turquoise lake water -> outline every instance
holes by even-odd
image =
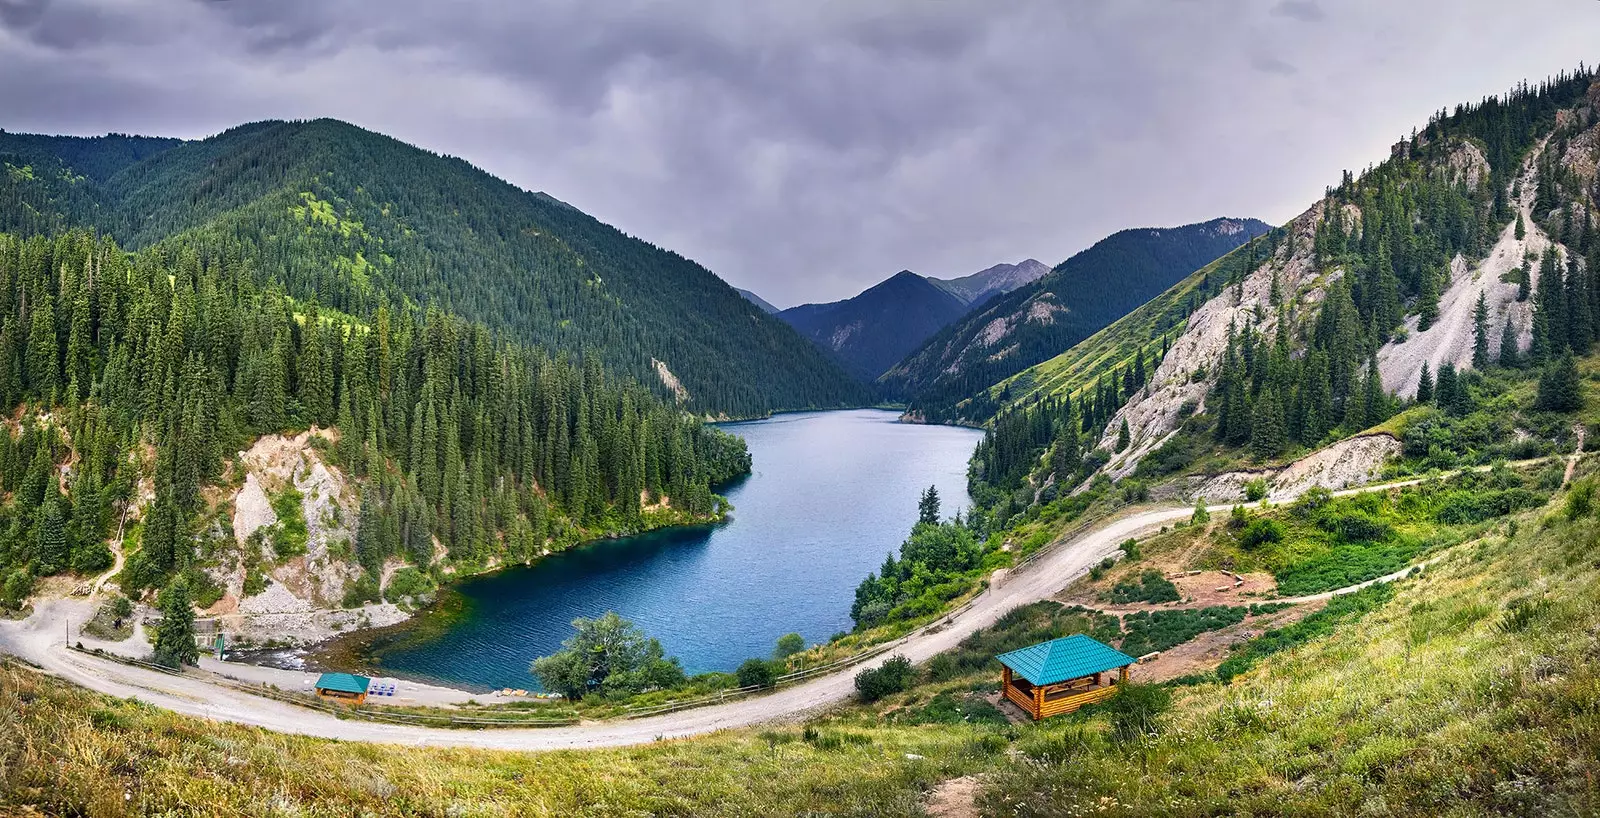
[[[534,564],[471,579],[454,586],[466,606],[463,615],[439,636],[420,642],[414,639],[376,652],[382,671],[477,688],[535,688],[528,666],[534,658],[554,652],[571,633],[571,620],[615,611],[661,641],[668,655],[678,657],[689,673],[733,669],[747,657],[768,655],[778,637],[793,631],[816,643],[851,627],[849,612],[856,584],[902,542],[916,518],[918,496],[929,484],[939,488],[945,517],[970,504],[965,485],[966,464],[982,433],[970,429],[897,423],[894,411],[856,410],[786,414],[759,421],[724,424],[723,428],[746,439],[753,461],[752,476],[721,490],[736,508],[729,522],[713,528],[678,529],[580,546]]]

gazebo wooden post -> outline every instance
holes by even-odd
[[[1033,717],[1036,720],[1041,719],[1043,710],[1045,687],[1044,685],[1036,685],[1033,689],[1034,708]]]
[[[1128,665],[1120,668],[1119,679],[1118,685],[1124,685],[1128,683],[1129,675]]]

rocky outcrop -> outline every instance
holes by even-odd
[[[233,497],[232,528],[239,551],[223,558],[211,574],[226,588],[223,598],[208,610],[226,632],[256,643],[295,644],[318,641],[357,626],[394,624],[408,615],[390,604],[372,604],[352,609],[341,608],[347,586],[361,576],[362,570],[349,559],[359,507],[359,496],[342,472],[325,462],[316,444],[336,442],[336,433],[315,429],[294,436],[270,435],[258,439],[249,450],[239,453],[237,462],[244,471],[243,483]],[[305,553],[282,559],[263,532],[275,534],[286,522],[273,507],[273,497],[282,499],[291,488],[300,495],[297,512],[305,524]],[[244,592],[250,563],[258,564],[265,575],[265,587],[250,595]],[[260,549],[256,554],[246,554],[247,547]]]
[[[1269,337],[1277,328],[1279,308],[1270,302],[1275,280],[1287,311],[1296,316],[1308,316],[1322,300],[1326,284],[1341,274],[1338,269],[1319,275],[1312,254],[1316,227],[1330,201],[1324,199],[1286,226],[1290,237],[1279,245],[1274,255],[1248,274],[1238,285],[1230,286],[1191,314],[1184,334],[1175,340],[1147,384],[1127,401],[1111,420],[1099,445],[1107,451],[1113,450],[1123,421],[1128,423],[1131,445],[1107,464],[1106,470],[1115,480],[1131,473],[1140,461],[1166,441],[1182,421],[1186,407],[1202,412],[1210,381],[1226,349],[1230,326],[1239,329],[1252,326]],[[1353,218],[1359,218],[1359,212],[1348,206]]]
[[[1387,434],[1370,434],[1349,438],[1314,452],[1280,469],[1245,470],[1192,477],[1158,493],[1155,499],[1191,501],[1202,500],[1209,504],[1226,504],[1244,501],[1247,484],[1257,480],[1266,480],[1267,499],[1276,502],[1290,502],[1315,486],[1335,490],[1371,483],[1381,476],[1384,464],[1401,451],[1401,442]]]
[[[1379,350],[1378,361],[1384,390],[1408,398],[1414,396],[1424,363],[1435,373],[1447,362],[1458,369],[1471,368],[1474,350],[1476,304],[1482,294],[1488,309],[1487,334],[1491,355],[1497,355],[1501,335],[1508,320],[1515,330],[1520,348],[1525,350],[1531,341],[1532,312],[1531,301],[1517,301],[1519,286],[1512,272],[1526,266],[1532,289],[1537,287],[1539,259],[1553,243],[1534,221],[1531,210],[1538,181],[1538,159],[1545,147],[1542,142],[1524,163],[1518,187],[1521,197],[1514,203],[1523,217],[1525,236],[1518,240],[1514,221],[1506,225],[1488,256],[1476,265],[1458,255],[1450,264],[1450,282],[1440,297],[1438,319],[1426,330],[1420,330],[1419,316],[1409,316],[1397,338]],[[1459,152],[1452,157],[1451,168],[1458,165]],[[1470,176],[1481,175],[1470,168],[1461,171]],[[1481,153],[1475,153],[1476,161],[1482,161]],[[1564,259],[1565,249],[1557,246]]]

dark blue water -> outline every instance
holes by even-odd
[[[526,566],[472,579],[455,586],[467,605],[464,614],[439,637],[399,644],[376,655],[384,671],[483,688],[535,688],[528,666],[535,657],[555,652],[571,633],[570,620],[615,611],[661,641],[668,655],[679,657],[688,673],[733,669],[747,657],[769,655],[778,636],[793,631],[816,643],[852,626],[848,615],[856,584],[904,539],[916,517],[918,496],[929,484],[938,487],[946,517],[970,503],[965,490],[965,465],[982,433],[968,429],[900,424],[892,411],[860,410],[788,414],[767,420],[723,425],[727,431],[744,437],[755,462],[752,476],[722,491],[736,507],[730,521],[716,528],[678,529],[581,546]]]

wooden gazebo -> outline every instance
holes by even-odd
[[[319,698],[357,704],[365,703],[371,681],[368,677],[346,673],[323,673],[315,684],[315,691]]]
[[[1078,634],[1034,645],[997,656],[1003,667],[1003,690],[1005,697],[1023,708],[1035,720],[1074,711],[1085,705],[1100,702],[1116,694],[1118,686],[1128,682],[1128,668],[1137,660],[1085,635]]]

